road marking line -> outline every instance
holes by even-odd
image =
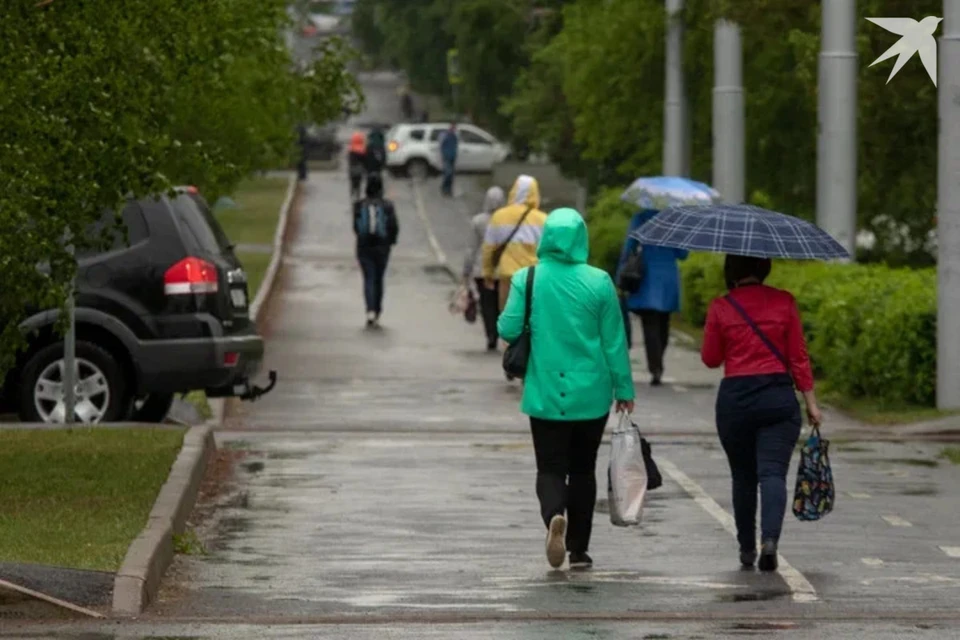
[[[960,558],[960,547],[940,546],[940,548],[944,553],[950,557],[955,558]]]
[[[876,558],[866,557],[861,559],[862,563],[868,566],[882,566],[884,563],[882,559]]]
[[[681,385],[674,385],[674,390],[680,392],[687,392],[690,390],[686,387]]]
[[[912,527],[911,523],[900,517],[895,515],[886,515],[880,517],[890,525],[896,527]]]
[[[427,233],[429,241],[438,261],[442,266],[447,267],[448,263],[446,256],[440,245],[438,240],[435,235],[425,210],[420,189],[416,181],[412,181],[412,188],[414,192],[414,196],[415,206]]]
[[[673,480],[683,488],[690,497],[735,537],[737,532],[733,516],[726,512],[705,490],[670,461],[660,457],[659,465]],[[780,554],[779,559],[779,573],[791,591],[793,601],[800,603],[810,603],[818,601],[818,596],[813,585]]]
[[[869,499],[872,497],[869,493],[859,492],[848,492],[848,496],[852,498],[859,499]]]

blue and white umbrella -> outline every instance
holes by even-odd
[[[721,197],[719,192],[706,184],[685,178],[678,177],[660,176],[662,177],[642,177],[635,180],[627,190],[621,195],[622,200],[643,209],[650,209],[659,210],[674,206],[718,203]]]
[[[834,238],[814,224],[798,218],[749,205],[722,205],[681,206],[669,208],[660,212],[630,234],[642,244],[689,250],[731,254],[764,258],[810,259],[849,259],[850,255]]]

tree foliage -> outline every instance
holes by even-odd
[[[101,241],[86,232],[104,209],[116,209],[126,196],[140,197],[180,184],[196,184],[212,194],[227,192],[251,170],[267,168],[288,157],[296,122],[329,120],[360,100],[357,85],[345,69],[344,49],[331,42],[308,68],[296,69],[282,40],[287,17],[284,0],[208,0],[199,4],[170,0],[119,0],[107,3],[90,0],[57,0],[39,7],[35,0],[8,0],[0,10],[0,76],[5,79],[0,98],[0,320],[0,373],[9,365],[21,338],[17,325],[25,310],[61,306],[76,266],[64,240],[68,236],[79,249]]]

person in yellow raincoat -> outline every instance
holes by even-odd
[[[486,230],[482,247],[482,273],[487,289],[499,289],[499,311],[503,310],[509,293],[513,274],[520,269],[537,263],[537,251],[547,214],[540,210],[540,197],[538,181],[529,175],[519,175],[508,195],[508,204],[493,213]]]

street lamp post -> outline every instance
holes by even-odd
[[[939,43],[938,81],[939,113],[937,231],[938,247],[937,378],[937,407],[943,410],[960,408],[960,0],[944,0],[943,33]]]
[[[822,0],[822,45],[819,68],[819,119],[817,173],[817,223],[839,241],[852,255],[855,250],[857,207],[857,156],[856,133],[857,109],[857,56],[855,48],[856,20],[856,0]]]
[[[689,172],[688,153],[688,121],[683,69],[683,23],[682,18],[683,0],[666,0],[667,24],[665,85],[663,171],[667,176],[687,176]]]
[[[713,163],[713,185],[721,194],[724,202],[739,204],[745,201],[745,139],[744,95],[742,75],[742,49],[739,25],[726,20],[718,20],[715,27],[715,85],[713,93],[713,134],[714,140]]]

